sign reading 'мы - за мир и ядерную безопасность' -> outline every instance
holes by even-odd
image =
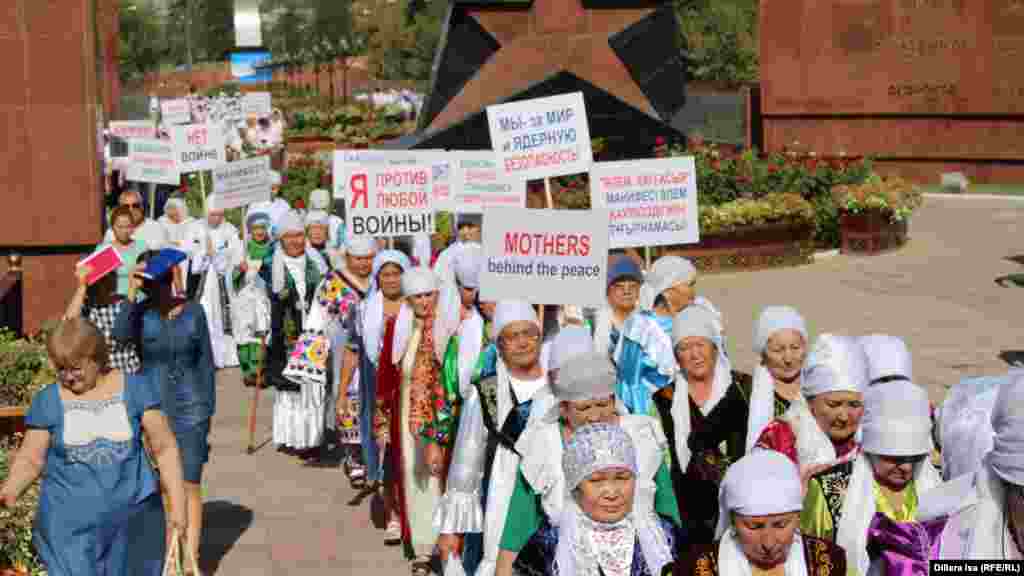
[[[481,271],[480,286],[480,300],[521,299],[536,304],[591,306],[600,307],[605,302],[608,253],[608,215],[606,209],[578,210],[537,210],[497,207],[486,210],[483,241],[486,258]]]
[[[504,176],[524,180],[539,179],[588,171],[593,160],[593,153],[583,96],[581,92],[573,93],[490,106],[486,109],[492,145]]]
[[[352,237],[370,236],[379,237],[390,237],[432,233],[434,229],[432,199],[433,165],[428,163],[395,165],[361,165],[349,170],[345,176],[347,229]]]

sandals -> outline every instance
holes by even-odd
[[[397,545],[401,543],[401,524],[396,520],[392,520],[387,525],[385,537],[385,543],[389,545]]]

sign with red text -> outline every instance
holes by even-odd
[[[434,229],[432,199],[432,186],[433,166],[428,163],[394,165],[361,165],[348,171],[345,177],[347,229],[352,237],[370,236],[375,237],[390,237],[432,233]]]
[[[271,198],[270,163],[269,157],[264,155],[224,164],[212,171],[214,195],[210,204],[211,208],[223,210],[245,206],[259,202],[269,202]]]
[[[209,124],[192,124],[186,125],[171,126],[171,133],[180,172],[187,173],[214,169],[226,163],[225,144],[225,138],[222,130]]]
[[[485,259],[480,278],[480,299],[484,301],[511,299],[525,300],[534,304],[571,305],[600,307],[606,305],[606,284],[608,257],[607,210],[599,208],[587,211],[547,210],[497,207],[488,209],[483,234]]]
[[[161,121],[167,125],[187,124],[191,122],[192,115],[191,112],[191,102],[187,99],[183,99],[160,100]]]
[[[697,243],[699,239],[698,209],[695,161],[693,156],[632,161],[595,163],[590,172],[590,183],[592,191],[592,205],[607,207],[609,216],[608,229],[610,249],[631,247]]]
[[[453,153],[454,180],[452,188],[452,199],[453,211],[460,213],[482,213],[486,209],[501,206],[519,208],[526,208],[526,180],[507,178],[499,168],[497,156],[493,151],[462,151]]]
[[[521,101],[486,107],[492,148],[497,153],[499,165],[505,176],[523,180],[540,179],[555,176],[587,172],[593,161],[593,154],[582,91],[555,96]]]
[[[128,164],[125,176],[126,180],[138,182],[147,182],[176,185],[180,185],[180,174],[177,166],[174,146],[171,142],[155,139],[129,139],[128,144]]]
[[[156,128],[153,122],[147,121],[113,121],[109,123],[109,134],[126,140],[131,139],[152,139],[156,138]]]

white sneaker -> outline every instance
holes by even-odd
[[[388,523],[385,535],[385,543],[390,544],[397,544],[401,543],[401,525],[397,520],[393,520]]]

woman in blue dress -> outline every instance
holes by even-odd
[[[50,576],[160,576],[166,548],[165,525],[181,531],[185,525],[184,495],[178,449],[168,423],[160,408],[160,397],[155,380],[145,375],[130,375],[109,368],[107,348],[102,333],[85,318],[67,319],[55,329],[48,341],[49,358],[58,369],[59,381],[36,394],[26,418],[27,431],[9,474],[0,491],[0,505],[10,508],[30,484],[42,475],[40,498],[34,528],[34,544]],[[161,471],[158,479],[143,449],[143,434]],[[170,519],[167,523],[157,484],[161,482],[168,497]]]
[[[208,460],[210,423],[216,407],[215,372],[207,321],[203,308],[198,303],[175,298],[172,293],[172,274],[177,274],[177,265],[156,279],[145,279],[140,275],[152,253],[140,255],[140,262],[130,284],[128,298],[115,325],[114,338],[134,341],[142,359],[142,371],[160,385],[161,406],[169,421],[180,450],[185,487],[188,521],[184,550],[198,557],[202,531],[202,500],[200,488],[203,467]],[[142,302],[136,302],[136,294],[141,287],[147,298]]]

